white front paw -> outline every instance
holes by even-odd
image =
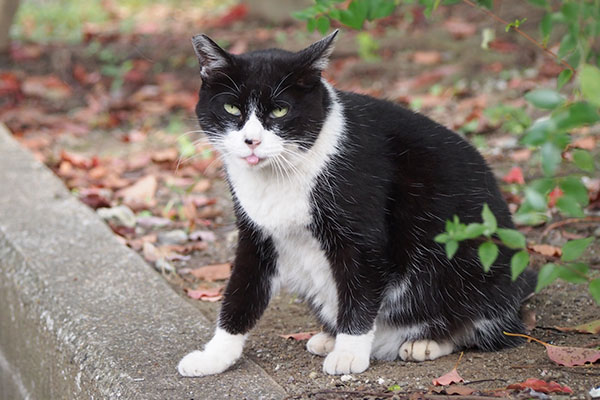
[[[335,338],[328,334],[324,332],[319,332],[308,340],[307,345],[307,349],[310,353],[315,354],[321,356],[325,356],[333,350],[335,343]]]
[[[335,350],[328,354],[324,361],[323,368],[324,372],[331,375],[358,373],[364,372],[369,367],[369,354],[363,354],[357,353],[347,350]]]
[[[180,374],[187,377],[196,377],[221,373],[230,367],[237,359],[227,359],[226,355],[220,354],[210,353],[206,351],[193,351],[182,358],[177,367]]]

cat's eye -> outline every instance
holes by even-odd
[[[288,113],[288,107],[277,107],[273,109],[270,114],[270,117],[275,118],[280,118],[284,116]]]
[[[239,108],[231,104],[227,103],[225,103],[224,106],[225,111],[230,114],[236,116],[240,116],[241,114],[241,112]]]

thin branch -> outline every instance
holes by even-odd
[[[585,224],[592,223],[600,223],[600,216],[590,216],[582,218],[569,218],[564,220],[558,221],[549,225],[549,226],[545,228],[540,237],[540,240],[546,237],[550,231],[563,226],[572,224],[587,223]]]
[[[524,37],[536,46],[551,56],[555,59],[573,72],[573,75],[575,75],[576,71],[566,60],[562,59],[556,54],[526,33],[514,25],[512,28],[522,36]],[[465,3],[469,5],[482,11],[497,21],[505,25],[505,26],[510,23],[485,8],[479,6],[470,0],[461,0]]]

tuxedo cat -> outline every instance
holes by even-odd
[[[512,282],[509,264],[513,251],[503,247],[492,269],[485,274],[477,257],[477,241],[463,242],[453,259],[448,261],[443,247],[432,239],[445,229],[445,221],[457,214],[464,223],[480,222],[483,204],[487,203],[501,227],[512,228],[511,217],[493,175],[480,154],[461,137],[425,117],[387,101],[336,90],[321,77],[331,53],[336,32],[297,53],[274,49],[231,55],[203,34],[192,39],[201,67],[202,86],[196,112],[201,127],[222,157],[233,198],[240,235],[232,273],[226,288],[215,334],[202,350],[187,354],[177,368],[183,376],[201,376],[223,372],[240,358],[246,337],[264,312],[272,296],[283,286],[303,297],[324,328],[306,343],[309,352],[325,357],[323,371],[329,374],[361,373],[367,369],[371,357],[388,360],[432,360],[463,348],[494,350],[518,344],[518,339],[503,335],[503,331],[520,332],[524,329],[518,314],[522,299],[531,292],[534,275],[528,272]]]

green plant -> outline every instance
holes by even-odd
[[[556,88],[539,88],[524,95],[526,101],[545,115],[534,120],[522,109],[502,105],[486,110],[486,116],[514,134],[521,135],[521,143],[531,148],[539,164],[543,177],[518,186],[524,200],[514,216],[516,223],[534,225],[546,222],[552,214],[554,201],[558,215],[582,218],[589,199],[582,177],[597,170],[592,154],[588,150],[571,148],[571,134],[579,129],[596,124],[600,121],[600,70],[597,66],[600,60],[600,1],[596,0],[528,0],[529,4],[544,9],[544,15],[539,24],[540,40],[536,39],[521,29],[527,18],[519,18],[510,23],[493,13],[493,0],[353,0],[349,2],[334,0],[316,0],[315,5],[295,14],[298,19],[305,20],[309,31],[316,29],[323,33],[329,30],[332,19],[353,29],[363,29],[364,23],[391,15],[400,4],[417,4],[423,7],[424,14],[428,16],[442,4],[449,5],[461,2],[477,8],[505,26],[506,31],[513,30],[552,57],[564,68],[556,80]],[[481,223],[463,224],[457,216],[446,223],[446,231],[437,235],[436,241],[444,244],[448,258],[452,258],[463,240],[480,240],[479,255],[483,267],[487,272],[497,257],[501,245],[515,250],[511,263],[513,280],[529,265],[531,251],[522,235],[518,230],[498,228],[494,216],[484,204]],[[600,278],[580,258],[594,239],[590,237],[567,242],[561,249],[563,255],[550,257],[539,271],[537,291],[559,278],[576,283],[586,283],[594,299],[600,305]],[[557,54],[551,50],[552,33],[557,27],[566,32],[560,39]]]

